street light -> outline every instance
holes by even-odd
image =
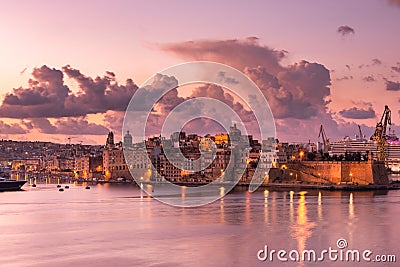
[[[300,159],[301,161],[305,153],[303,152],[305,151],[300,151],[299,153]]]

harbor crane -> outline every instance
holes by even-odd
[[[375,132],[373,136],[372,135],[370,139],[376,142],[377,142],[378,148],[377,160],[385,162],[385,164],[387,164],[387,160],[388,158],[386,150],[386,142],[387,138],[386,131],[388,125],[391,125],[391,111],[387,105],[385,105],[385,109],[382,115],[381,119],[376,125]]]
[[[323,143],[323,147],[322,151],[324,154],[329,152],[329,143],[330,145],[329,139],[328,139],[324,130],[323,125],[322,126],[321,124],[319,133],[318,138],[320,138],[321,136]]]
[[[359,136],[358,137],[359,140],[366,140],[363,138],[365,138],[362,132],[361,127],[358,123]]]
[[[71,139],[77,138],[78,137],[73,137],[69,136],[68,138],[67,136],[68,142],[68,144],[71,145]]]

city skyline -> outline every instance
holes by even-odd
[[[319,125],[323,124],[329,137],[334,140],[357,132],[357,124],[361,124],[366,135],[371,135],[386,103],[392,109],[394,128],[399,133],[399,123],[400,59],[392,54],[400,40],[395,31],[400,19],[400,5],[398,1],[371,1],[323,3],[314,0],[303,3],[283,1],[278,3],[254,1],[252,5],[206,2],[202,5],[177,1],[168,3],[158,2],[119,1],[115,3],[101,1],[80,3],[76,1],[54,3],[47,1],[0,3],[3,42],[0,55],[3,60],[0,66],[0,138],[17,140],[49,140],[65,144],[69,140],[91,144],[102,144],[104,135],[112,129],[121,140],[121,125],[126,104],[133,93],[147,78],[168,66],[194,60],[216,61],[232,66],[243,72],[257,84],[268,100],[277,123],[277,139],[284,141],[317,141]],[[205,96],[236,103],[219,88],[200,86],[190,91],[181,90],[159,109],[166,112],[170,110],[169,103],[178,103],[190,97]],[[174,14],[175,20],[169,20],[170,14]],[[194,125],[193,131],[202,127]]]

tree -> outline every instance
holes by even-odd
[[[314,161],[317,156],[315,152],[308,152],[307,155],[307,160],[312,161]]]

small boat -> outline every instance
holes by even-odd
[[[0,191],[14,191],[21,190],[22,186],[28,181],[23,181],[11,180],[3,178],[0,177]]]

